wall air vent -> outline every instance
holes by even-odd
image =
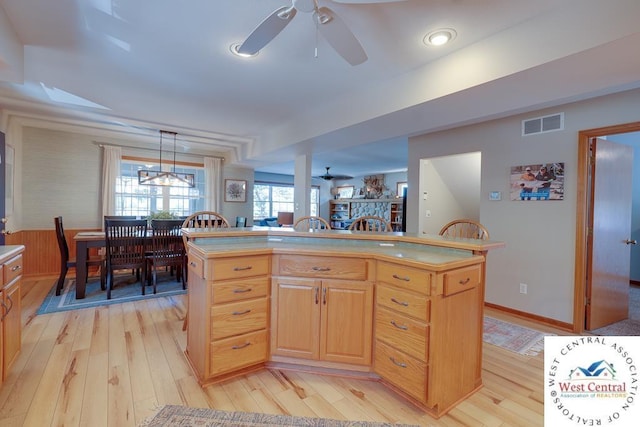
[[[526,136],[530,135],[562,130],[564,129],[564,113],[555,114],[526,120],[522,120],[522,136]]]

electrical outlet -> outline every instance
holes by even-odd
[[[520,283],[520,293],[523,294],[527,294],[527,284],[523,283]]]
[[[425,213],[427,218],[430,218],[431,216],[431,212],[430,210],[426,210],[426,212]]]

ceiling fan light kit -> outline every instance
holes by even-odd
[[[334,11],[327,7],[318,7],[318,0],[291,0],[291,5],[278,8],[263,20],[239,46],[234,52],[240,55],[254,55],[274,39],[293,19],[298,11],[305,13],[312,13],[318,30],[331,46],[339,55],[353,66],[361,64],[368,59],[363,47],[345,23]],[[365,3],[380,3],[393,2],[402,0],[343,0],[335,2],[360,4]]]

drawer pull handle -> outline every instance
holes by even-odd
[[[312,267],[313,272],[314,271],[321,272],[326,272],[331,270],[331,268],[327,267]]]
[[[327,303],[327,288],[323,288],[323,305],[326,305]]]
[[[248,342],[241,345],[236,345],[232,346],[233,351],[234,350],[237,350],[242,349],[247,347],[252,344],[249,342]]]
[[[398,280],[407,281],[407,282],[411,280],[410,279],[409,277],[401,277],[395,274],[394,273],[392,277]]]
[[[242,271],[251,270],[252,268],[252,266],[246,266],[244,267],[234,267],[233,271]]]
[[[246,289],[235,289],[231,292],[238,294],[238,293],[242,293],[251,292],[252,290],[252,288],[248,288]]]
[[[188,264],[192,267],[196,267],[196,263],[192,261],[193,262],[191,262]]]
[[[470,282],[471,278],[469,277],[464,280],[459,280],[459,284],[464,285],[465,285]]]
[[[12,273],[13,272],[14,272],[20,269],[22,267],[19,265],[17,265],[11,268]]]
[[[407,302],[398,301],[396,298],[392,297],[391,300],[393,302],[397,304],[402,306],[407,307],[409,306],[409,303]]]
[[[401,362],[397,362],[393,357],[390,357],[390,360],[396,365],[402,368],[407,368],[407,366],[406,364]]]
[[[237,311],[232,312],[232,315],[237,316],[246,314],[251,312],[251,310],[249,309],[246,310],[241,312]]]
[[[402,330],[408,330],[408,326],[404,325],[399,325],[394,321],[396,320],[391,320],[391,322],[390,323],[395,327]]]
[[[3,321],[8,314],[10,310],[3,301],[0,301],[0,303],[4,309],[2,315],[0,316],[0,320],[2,320]]]
[[[317,287],[315,287],[315,304],[317,305],[319,301],[319,288]]]

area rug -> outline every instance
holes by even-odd
[[[629,318],[601,328],[595,329],[589,332],[597,335],[606,336],[640,336],[640,287],[638,286],[631,285],[629,289]]]
[[[528,356],[534,356],[543,350],[544,342],[544,336],[554,335],[556,334],[546,333],[507,322],[503,321],[488,316],[484,316],[483,341],[489,344],[495,345],[504,348],[513,352]]]
[[[403,427],[419,427],[410,425],[359,421],[345,421],[330,419],[302,417],[243,412],[230,412],[212,409],[192,408],[173,405],[166,405],[160,409],[156,415],[140,424],[140,427],[174,426],[179,427],[195,426],[202,427],[224,426],[245,427],[363,427],[382,427],[386,426]]]
[[[57,280],[53,281],[51,289],[36,314],[42,314],[87,308],[139,300],[146,298],[163,297],[182,294],[186,293],[180,281],[176,281],[175,276],[165,273],[159,273],[157,283],[157,293],[153,295],[153,289],[150,285],[146,287],[145,296],[141,295],[141,285],[133,274],[116,275],[114,287],[111,294],[111,299],[107,300],[105,291],[101,290],[99,278],[90,278],[86,286],[86,297],[79,300],[75,298],[75,278],[67,279],[60,296],[55,295]]]

